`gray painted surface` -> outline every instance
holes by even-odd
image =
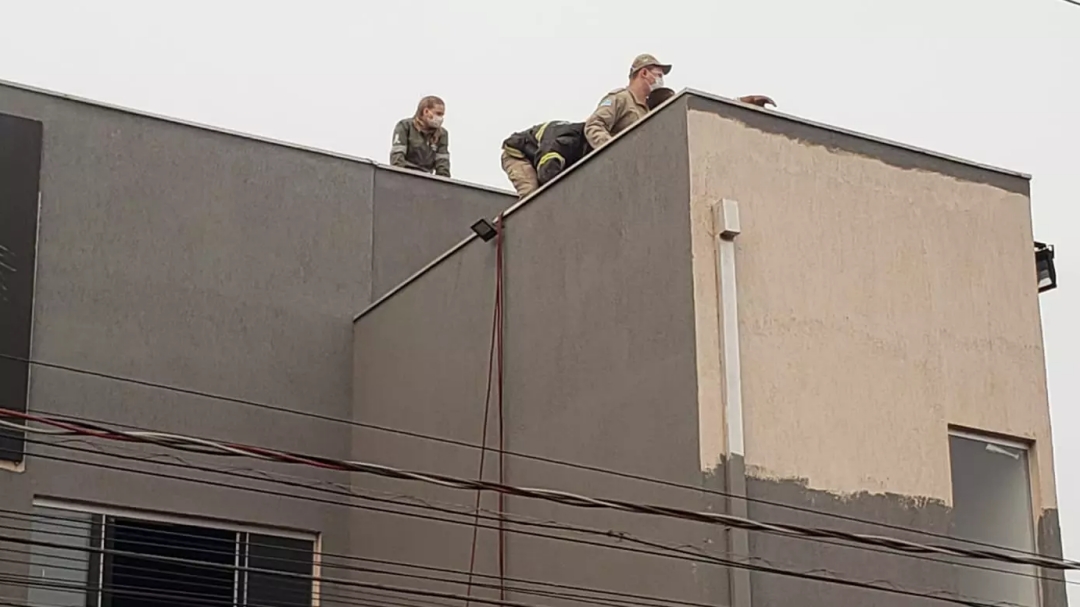
[[[952,540],[953,522],[951,510],[940,502],[890,494],[880,495],[862,494],[842,497],[828,492],[809,489],[802,483],[749,478],[749,498],[756,501],[749,504],[750,517],[758,520],[821,527],[848,532],[881,535],[919,543],[975,549],[979,546]],[[785,538],[766,534],[751,534],[751,546],[754,556],[765,560],[767,565],[791,570],[838,576],[853,580],[879,584],[885,579],[898,589],[919,593],[959,595],[955,572],[962,567],[1001,569],[996,563],[954,559],[933,555],[902,555],[881,550],[845,546],[837,542]],[[752,573],[754,605],[780,605],[800,596],[800,605],[815,606],[868,604],[899,607],[914,604],[911,597],[808,581],[766,573]],[[1067,604],[1061,572],[1045,569],[1036,574],[1043,577],[1041,605],[1045,607],[1063,607]],[[1044,518],[1040,522],[1039,552],[1047,556],[1061,558],[1057,521]],[[850,519],[872,521],[933,534],[915,533],[858,522]],[[800,511],[764,502],[805,509]],[[999,575],[1012,577],[1018,574],[1006,572]]]
[[[271,404],[337,418],[351,417],[352,316],[372,299],[372,269],[378,264],[384,283],[405,277],[457,241],[480,208],[493,215],[515,197],[379,168],[373,165],[0,86],[0,111],[44,122],[41,217],[32,352],[36,360]],[[351,551],[345,508],[239,490],[233,486],[251,486],[294,495],[313,495],[305,490],[34,445],[24,473],[0,472],[0,508],[26,510],[35,496],[202,516],[325,533],[324,550],[341,553]],[[31,371],[30,411],[49,412],[339,457],[349,454],[349,426],[36,366]],[[427,226],[425,239],[381,240],[378,252],[389,260],[376,264],[373,255],[374,207],[405,224],[410,212],[430,213],[430,207],[412,202],[409,185],[419,185],[417,196],[447,202],[439,218],[447,227]],[[224,483],[223,487],[136,474],[129,470],[145,470]],[[113,470],[48,459],[57,457],[120,466]],[[345,480],[332,474],[303,474],[309,480]],[[252,465],[244,465],[296,475],[296,468]],[[0,563],[0,571],[25,572],[25,566]],[[380,196],[375,194],[376,173],[386,173]],[[5,584],[5,592],[24,598],[20,590]],[[185,463],[215,462],[184,455]],[[408,255],[397,255],[397,246],[408,247]],[[125,447],[108,443],[111,453]]]
[[[788,570],[813,573],[880,585],[885,580],[901,590],[925,593],[939,591],[951,594],[957,593],[952,567],[945,559],[931,556],[903,556],[821,541],[786,538],[774,535],[751,533],[751,553],[766,565]],[[890,524],[945,535],[949,533],[949,510],[938,502],[917,501],[903,496],[866,494],[841,497],[827,492],[810,490],[799,483],[790,481],[777,482],[749,477],[747,494],[750,498],[809,509],[819,512]],[[811,607],[841,605],[909,606],[919,600],[912,597],[804,580],[767,573],[752,574],[754,605],[782,605],[799,596],[799,604]],[[948,541],[823,515],[755,502],[750,502],[748,515],[756,520],[816,526],[846,531],[890,536],[921,543],[948,543]]]
[[[1059,559],[1063,557],[1061,536],[1058,509],[1045,509],[1037,524],[1037,540],[1040,552],[1047,556]],[[1065,573],[1058,570],[1043,569],[1040,574],[1043,578],[1041,582],[1041,589],[1044,606],[1049,607],[1066,606],[1068,603]]]
[[[670,108],[599,154],[585,171],[574,171],[507,220],[505,263],[505,417],[507,449],[696,484],[700,482],[696,442],[671,439],[696,435],[696,389],[693,359],[693,317],[686,204],[689,192],[684,109]],[[357,419],[475,443],[480,443],[494,290],[495,243],[476,239],[356,322]],[[692,600],[706,600],[699,579],[726,577],[721,569],[611,549],[512,534],[507,541],[507,575]],[[468,570],[471,536],[468,526],[427,523],[386,515],[358,512],[352,526],[356,546],[367,555]],[[517,459],[507,459],[507,482],[702,508],[708,506],[697,492],[660,492],[649,484]],[[681,545],[700,546],[714,534],[692,524],[559,507],[532,501],[508,499],[507,510],[515,515],[588,526],[599,530],[620,529]],[[474,450],[356,430],[353,456],[397,465],[475,477],[479,460]],[[361,488],[408,494],[469,510],[473,494],[364,478]],[[483,575],[497,573],[495,532],[481,532],[477,568]],[[497,414],[491,410],[489,444],[493,445]],[[610,538],[584,535],[581,540],[611,544]],[[485,475],[495,479],[495,457],[490,457]],[[529,532],[566,534],[541,528],[518,527]],[[633,543],[621,542],[619,548],[639,549]],[[495,509],[493,497],[483,504]]]
[[[471,234],[470,226],[478,219],[493,217],[516,201],[516,197],[430,179],[419,179],[407,173],[380,170],[375,173],[374,191],[373,266],[371,270],[373,294],[376,298],[398,285],[445,251]]]

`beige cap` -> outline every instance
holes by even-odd
[[[661,68],[665,75],[671,71],[672,67],[670,64],[663,64],[654,56],[650,54],[641,54],[635,58],[631,66],[629,73],[631,77],[639,70],[646,67],[655,66]]]

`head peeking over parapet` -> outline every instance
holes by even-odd
[[[647,107],[651,111],[655,109],[660,105],[675,95],[675,90],[665,87],[661,87],[652,91],[648,96],[646,102]]]

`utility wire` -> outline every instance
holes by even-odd
[[[404,504],[394,499],[383,499],[372,497],[349,486],[321,481],[313,481],[317,486],[294,482],[263,478],[255,478],[240,474],[238,478],[283,484],[303,488],[314,491],[413,508],[419,508],[457,516],[465,516],[464,505],[450,504],[445,507],[432,506],[432,503],[443,504],[443,502],[424,500],[408,495],[393,496],[413,503]],[[496,516],[482,516],[485,520],[503,520],[521,525],[610,538],[615,537],[619,540],[671,551],[671,546],[646,541],[619,530],[600,530],[567,525],[556,521],[546,521],[525,516],[500,514],[484,509],[479,510]],[[1025,578],[1061,582],[1080,585],[1080,583],[1066,579],[991,567],[974,563],[959,562],[936,559],[917,554],[899,553],[877,547],[857,546],[825,539],[795,537],[795,539],[850,549],[858,549],[885,555],[896,556],[938,564],[975,569]],[[215,469],[195,466],[176,456],[169,456],[180,464],[137,458],[130,458],[144,463],[172,466],[234,476],[228,472]],[[94,447],[94,452],[32,440],[30,442],[56,448],[67,448],[82,452],[93,453],[115,457],[123,456],[100,450],[90,443],[85,444]],[[262,475],[262,471],[253,469],[233,468],[232,472],[250,472]],[[369,559],[322,553],[326,556],[365,561]],[[410,565],[402,563],[375,560],[376,563],[406,566]],[[289,479],[305,480],[291,475],[279,475]],[[478,514],[475,510],[466,513],[471,516]],[[540,582],[524,580],[528,583],[544,584]],[[708,551],[701,551],[701,554],[709,555]],[[307,497],[293,496],[303,500]],[[754,560],[761,560],[756,557],[749,557]],[[460,520],[451,522],[462,524]],[[465,572],[454,571],[461,574]]]
[[[930,599],[956,604],[978,607],[1001,607],[1001,605],[970,600],[945,591],[920,592],[898,588],[893,585],[882,586],[872,582],[863,582],[813,573],[785,570],[772,565],[760,566],[724,559],[711,554],[670,547],[621,535],[616,536],[618,540],[655,547],[663,551],[647,550],[583,539],[548,534],[522,529],[510,529],[517,534],[643,555],[744,569],[787,577],[914,597]],[[300,496],[290,493],[232,485],[226,483],[135,469],[41,454],[34,454],[39,458],[175,480],[289,498],[306,500],[325,504],[451,524],[471,524],[456,520],[415,513],[350,503],[343,503],[312,496]],[[188,465],[190,469],[221,473],[212,469]],[[515,525],[547,527],[543,524],[515,522]],[[482,525],[484,529],[498,530],[495,525]],[[594,535],[608,535],[603,532],[591,530]],[[251,480],[272,481],[240,476]],[[754,559],[765,563],[765,559]],[[158,464],[163,462],[148,462]]]
[[[860,582],[838,578],[780,570],[770,567],[739,563],[725,559],[715,558],[703,560],[713,561],[727,566],[768,573],[778,573],[803,579],[859,588],[870,589],[911,597],[934,600],[971,607],[1021,607],[1004,601],[991,603],[959,598],[943,593],[923,593],[901,589],[893,586],[875,586]],[[461,600],[467,600],[506,607],[527,607],[526,603],[431,591],[419,591],[414,589],[361,582],[336,578],[331,578],[247,567],[245,571],[268,575],[317,581],[321,583],[355,587],[380,589],[392,592]],[[230,569],[234,565],[225,565],[159,555],[149,555],[125,551],[109,550],[109,554],[145,559],[173,562],[199,568]],[[43,546],[54,549],[70,547],[65,545],[46,542],[6,538],[0,538],[1,541]],[[79,547],[80,550],[104,553],[103,549],[92,547]]]
[[[326,581],[343,586],[376,589],[428,597],[454,599],[507,607],[535,607],[531,604],[517,601],[464,595],[445,592],[369,583],[343,579],[269,570],[258,568],[246,567],[245,571],[274,576],[322,582]],[[154,560],[213,569],[229,569],[231,566],[160,555],[153,555]],[[927,598],[931,598],[963,605],[978,607],[1001,607],[1002,604],[988,603],[932,596],[893,589],[894,592]],[[147,558],[148,555],[123,551],[111,550],[110,554],[138,558]],[[732,564],[732,566],[740,566],[756,571],[767,571],[769,568],[745,564]],[[830,581],[847,585],[853,582],[834,579]],[[104,552],[104,550],[94,547],[87,547],[87,551]],[[54,548],[62,548],[64,545],[53,545]]]
[[[912,553],[896,552],[878,547],[854,545],[834,540],[804,537],[791,537],[798,540],[815,542],[838,547],[862,550],[934,563],[980,570],[1009,575],[1076,585],[1080,582],[1069,580],[1064,577],[1053,577],[985,566],[975,563],[942,560]],[[278,473],[273,473],[254,468],[234,468],[226,470],[255,474],[261,477],[273,476],[302,481],[302,485],[288,481],[284,484],[339,495],[344,495],[366,499],[375,499],[356,493],[353,487],[344,484]],[[579,533],[597,533],[595,529],[565,527],[556,521],[545,521],[519,515],[511,516],[497,514],[511,522],[522,518],[531,522],[523,524],[549,523],[538,525],[545,528],[567,529]],[[157,454],[181,462],[182,467],[220,474],[225,472],[215,469],[194,467],[180,456],[165,454]],[[432,503],[446,503],[429,500],[423,500],[408,494],[388,494],[396,498],[418,503],[429,509]],[[94,449],[94,453],[115,457],[121,456],[102,450],[92,443],[76,439],[70,441],[58,441],[82,443]],[[621,538],[633,536],[611,530],[600,534],[609,537],[615,533]],[[65,448],[60,445],[27,439],[31,443],[60,448]],[[458,511],[439,508],[434,508],[438,511],[458,515]],[[144,463],[159,464],[163,462],[133,458]],[[145,430],[140,427],[122,424],[114,424],[122,427]],[[84,418],[62,416],[66,419],[89,421]],[[484,517],[488,520],[503,520],[503,518]],[[375,500],[398,504],[395,500]],[[450,504],[454,508],[464,508],[459,504]],[[239,475],[240,478],[252,479],[249,475]],[[481,508],[482,512],[493,513],[492,511]],[[336,490],[327,491],[325,487],[331,487]],[[415,504],[401,504],[415,508]],[[266,481],[266,477],[253,480]]]
[[[312,582],[329,583],[337,586],[370,589],[435,598],[442,598],[456,600],[465,600],[470,598],[460,594],[370,583],[360,581],[267,569],[247,566],[242,566],[240,570],[251,573],[280,578],[288,578]],[[215,569],[225,571],[233,571],[236,566],[161,555],[154,555],[113,549],[106,552],[111,555],[146,560],[151,560],[204,569]],[[482,597],[471,597],[471,601],[504,607],[536,607],[532,604],[516,601],[493,599]],[[37,545],[58,549],[70,548],[65,545],[46,542],[37,542]],[[106,549],[90,546],[86,546],[79,549],[105,555]],[[75,588],[84,589],[85,585],[76,585]],[[3,541],[13,541],[7,538]]]
[[[1038,553],[970,539],[951,537],[945,534],[806,507],[776,501],[733,494],[728,492],[585,464],[577,463],[544,456],[521,453],[505,449],[496,450],[483,445],[390,427],[268,404],[256,401],[105,373],[72,366],[20,357],[0,353],[0,359],[20,362],[40,367],[203,398],[211,400],[283,413],[360,428],[471,449],[485,449],[513,457],[665,486],[714,495],[842,520],[960,543],[979,546],[1037,557],[1043,556]],[[46,412],[56,417],[79,419],[60,412]],[[102,420],[82,418],[86,421],[106,423]],[[121,427],[125,424],[107,422]]]
[[[626,603],[637,604],[682,605],[693,607],[713,607],[708,604],[592,588],[517,578],[507,577],[506,580],[510,582],[581,591],[597,594],[626,598]],[[376,564],[463,576],[468,575],[467,571],[426,566],[384,559],[376,559],[319,551],[320,565],[324,568],[365,572],[374,570],[329,563],[327,559],[335,559]],[[44,523],[57,529],[84,530],[88,527],[87,523],[64,517],[46,515],[38,513],[28,514],[24,512],[0,509],[0,513],[8,514],[14,518],[13,522],[31,523],[35,520],[48,522]],[[259,543],[249,539],[246,544],[250,547],[265,547],[272,548],[277,552],[296,553],[300,555],[311,555],[309,550]],[[155,530],[155,536],[172,537],[183,539],[191,537],[188,533],[160,530]],[[57,531],[40,531],[45,534],[72,537],[83,537],[84,534],[64,533]],[[288,558],[260,556],[261,560],[294,562]],[[218,552],[203,550],[204,553],[225,556],[234,555],[231,550]],[[493,579],[500,579],[496,576],[473,573],[474,577]],[[6,527],[0,524],[0,528],[22,531],[32,531],[22,527]],[[135,541],[135,545],[146,544]],[[460,583],[459,579],[452,583]],[[585,595],[575,595],[579,598]]]
[[[129,442],[140,442],[203,454],[246,457],[268,461],[303,465],[323,469],[354,472],[399,480],[420,482],[453,489],[485,491],[556,503],[577,508],[613,510],[637,514],[697,522],[788,536],[832,539],[919,554],[940,554],[954,557],[1004,562],[1063,570],[1080,570],[1080,563],[1043,557],[1019,556],[1000,551],[980,550],[917,543],[895,538],[783,523],[769,523],[723,513],[695,511],[674,507],[587,496],[550,489],[518,487],[501,483],[467,479],[435,473],[424,473],[367,462],[338,460],[236,443],[220,442],[171,433],[114,430],[106,427],[76,422],[67,422],[47,417],[0,408],[0,416],[37,422],[56,429],[41,431],[51,435],[74,435]],[[1,425],[23,429],[28,427],[0,420]]]
[[[123,571],[122,579],[141,580],[148,582],[166,582],[182,591],[184,595],[198,596],[213,592],[231,591],[236,585],[233,579],[216,583],[204,581],[199,574],[170,571],[166,572],[146,567],[113,564],[113,571]],[[516,589],[507,587],[508,591],[556,600],[568,600],[605,607],[628,607],[639,603],[611,602],[567,593],[546,592],[529,589]],[[398,572],[362,569],[353,570],[363,573],[458,585],[459,580],[449,580],[432,576],[414,575]],[[0,562],[22,565],[33,565],[46,567],[50,570],[86,573],[86,567],[61,566],[50,562],[46,565],[28,560],[0,558]],[[340,605],[356,605],[357,596],[347,594],[327,592],[320,588],[312,592],[316,599],[331,600]],[[59,560],[84,562],[75,557],[60,557],[49,554],[48,561]],[[497,591],[501,587],[495,584],[477,584],[477,587]],[[235,572],[247,572],[246,566],[224,565]],[[139,556],[137,560],[156,561],[155,555]],[[178,578],[195,578],[189,582],[176,583]],[[95,591],[94,587],[88,584],[82,591]],[[55,550],[60,544],[45,544],[45,546]],[[103,554],[115,554],[114,550],[104,549]],[[155,575],[140,575],[129,571],[150,573]],[[30,551],[22,551],[18,554],[32,556]],[[75,551],[86,552],[85,548],[79,548]],[[328,581],[322,580],[325,585],[333,585]]]
[[[634,599],[615,599],[607,600],[582,594],[530,588],[519,586],[505,586],[507,591],[547,598],[569,600],[608,607],[662,607],[673,604],[704,605],[700,603],[677,601],[660,598],[649,598],[645,601]],[[321,568],[384,576],[397,577],[456,585],[463,583],[460,579],[410,573],[367,567],[335,565],[320,561]],[[29,544],[57,550],[64,546],[66,551],[79,553],[87,551],[86,547],[59,543],[30,539]],[[232,551],[200,549],[200,554],[209,557],[233,558],[236,554]],[[68,533],[35,529],[34,533],[56,537],[84,538],[85,534]],[[159,543],[152,541],[124,540],[123,546],[161,547]],[[273,562],[296,563],[295,559],[260,555],[259,562]],[[72,561],[85,564],[85,559],[74,557],[65,557],[49,554],[46,559]],[[503,586],[497,584],[473,582],[472,586],[499,591]],[[0,529],[6,529],[25,532],[31,529],[0,525]],[[235,571],[247,571],[246,567],[242,565],[225,565]],[[126,565],[128,569],[156,572],[156,570]],[[156,560],[153,554],[138,557],[142,560]],[[10,553],[31,554],[27,551],[3,550]],[[185,574],[181,577],[191,577],[201,580],[201,576],[194,574]],[[114,554],[114,550],[105,547],[103,554]],[[173,544],[168,544],[169,548],[184,548]],[[309,551],[304,553],[309,559],[313,553]],[[170,571],[170,579],[178,575]],[[498,579],[498,576],[478,576]],[[196,588],[205,584],[193,583]],[[156,537],[162,533],[155,530]],[[81,571],[85,568],[70,568]],[[187,548],[200,548],[194,545]],[[464,572],[455,572],[457,576]],[[231,580],[227,586],[232,587]],[[274,549],[280,551],[280,546]]]

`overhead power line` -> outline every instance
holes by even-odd
[[[766,499],[734,494],[710,488],[667,480],[544,456],[529,454],[416,432],[264,403],[257,401],[110,374],[72,366],[20,357],[0,353],[0,359],[20,362],[40,367],[202,398],[334,423],[459,447],[492,452],[533,461],[633,480],[754,503],[831,518],[960,543],[1031,556],[1040,557],[1040,553],[970,539],[953,537],[937,532],[831,512]],[[45,412],[57,417],[100,423],[104,421],[75,417],[59,412]],[[137,427],[109,421],[114,426],[141,429]]]
[[[507,591],[549,598],[574,600],[578,602],[613,607],[669,607],[673,605],[685,605],[693,607],[711,607],[707,604],[651,596],[512,578],[505,578],[507,582],[522,585],[509,585],[505,587]],[[467,572],[384,560],[336,556],[342,560],[378,563],[391,566],[459,576],[460,579],[374,568],[369,566],[347,565],[327,562],[336,555],[319,551],[321,569],[414,579],[454,585],[464,584]],[[39,521],[38,528],[0,525],[0,529],[26,532],[58,538],[85,538],[86,524],[65,525],[55,524],[59,530],[44,529],[40,521],[52,518],[28,515]],[[193,548],[198,547],[203,556],[231,558],[235,553],[231,550],[213,550],[197,543],[185,544],[182,540],[193,536],[184,533],[155,530],[155,538],[170,537],[168,546]],[[85,546],[76,546],[54,539],[50,541],[42,540],[28,540],[26,544],[50,548],[49,561],[66,560],[85,565],[85,557],[60,557],[53,548],[62,545],[67,547],[62,551],[77,553],[86,552]],[[300,557],[311,556],[311,551],[269,545],[275,553],[290,552]],[[260,562],[294,563],[296,558],[261,555]],[[159,541],[143,541],[126,539],[124,546],[160,547]],[[169,572],[171,577],[191,577],[196,587],[204,576],[192,573],[186,574]],[[500,589],[497,584],[472,582],[477,588]],[[5,549],[0,554],[6,553],[30,555],[31,551],[20,551]],[[473,573],[474,577],[498,580],[498,576],[485,575]],[[257,548],[261,544],[249,540],[246,545],[250,548]],[[245,568],[238,564],[229,566],[241,572]],[[532,588],[525,585],[545,586],[553,589]],[[139,567],[128,564],[124,568],[139,570]],[[56,518],[61,521],[72,523],[71,519]],[[84,533],[66,532],[61,529],[71,531],[82,530]],[[145,569],[151,572],[160,572],[154,569]],[[106,547],[104,553],[112,553]],[[154,560],[152,555],[146,559]]]
[[[942,593],[922,593],[894,587],[876,586],[867,583],[838,578],[780,570],[773,567],[734,562],[723,559],[700,559],[706,562],[715,561],[727,566],[767,573],[776,573],[806,580],[881,591],[910,597],[934,600],[971,607],[1021,607],[1007,602],[985,602],[959,598]],[[335,586],[377,589],[408,594],[462,600],[470,597],[453,593],[427,591],[360,582],[351,580],[276,571],[261,568],[239,567],[242,571],[314,581]],[[146,554],[120,550],[108,550],[91,546],[80,546],[77,550],[90,552],[105,553],[139,559],[178,563],[194,567],[233,570],[235,565],[210,563],[182,558]],[[71,545],[50,542],[0,537],[0,542],[7,542],[45,547],[53,550],[72,549]],[[530,604],[515,601],[507,601],[488,598],[470,598],[474,601],[504,607],[526,607]]]
[[[466,479],[435,473],[423,473],[367,462],[338,460],[243,444],[214,441],[176,434],[148,431],[122,431],[96,425],[65,421],[0,408],[0,416],[36,422],[55,428],[51,430],[33,429],[28,430],[51,435],[76,435],[108,440],[153,444],[195,453],[232,457],[238,456],[275,462],[304,465],[316,468],[360,473],[399,480],[421,482],[453,489],[491,492],[552,502],[579,508],[604,509],[704,523],[787,536],[825,538],[919,554],[939,554],[948,556],[1035,566],[1059,570],[1080,570],[1080,563],[1043,557],[1021,556],[1000,551],[981,550],[917,543],[895,538],[782,523],[770,523],[722,513],[696,511],[666,506],[587,496],[550,489],[518,487],[496,482]],[[0,421],[4,425],[25,430],[23,425]]]
[[[675,548],[624,534],[612,534],[593,529],[515,521],[515,527],[533,527],[575,531],[618,540],[615,544],[509,527],[508,531],[520,535],[647,556],[754,571],[767,574],[897,595],[935,600],[942,602],[973,607],[1014,607],[1007,603],[987,603],[966,598],[946,590],[932,591],[916,591],[898,587],[892,584],[851,580],[829,571],[802,572],[783,569],[760,557],[752,559],[765,565],[740,562],[687,548]],[[260,489],[221,482],[131,468],[43,454],[35,454],[34,457],[77,465],[211,486],[272,496],[316,502],[323,504],[449,524],[471,525],[475,523],[417,513],[346,502],[338,502],[320,497],[299,495],[289,492]],[[249,480],[284,484],[307,489],[314,489],[305,485],[232,474],[210,468],[192,465],[183,465],[125,457],[127,459],[158,465],[175,465],[183,468],[232,476]],[[95,451],[65,447],[79,452],[103,454]],[[483,529],[498,530],[496,525],[479,525]],[[652,548],[646,549],[623,545],[624,542]],[[365,500],[386,501],[375,498],[351,495]],[[418,508],[419,506],[395,503],[399,506]],[[472,516],[454,511],[455,516]],[[893,556],[918,557],[901,553]],[[424,507],[431,510],[446,511],[435,507]]]
[[[311,491],[410,508],[415,508],[452,515],[494,521],[511,522],[519,526],[555,530],[600,537],[686,555],[711,557],[716,556],[698,547],[672,546],[643,539],[623,531],[612,529],[604,530],[533,518],[522,515],[501,514],[481,508],[466,510],[463,505],[421,499],[411,495],[391,494],[392,499],[373,497],[369,491],[361,491],[344,484],[277,473],[272,474],[255,468],[231,468],[224,470],[192,464],[175,455],[167,456],[177,462],[159,461],[164,454],[154,454],[148,459],[113,453],[79,439],[70,439],[94,448],[91,450],[27,439],[28,443],[139,462],[153,465],[175,467],[237,478],[306,489]],[[975,569],[1024,578],[1061,582],[1063,578],[990,567],[976,563],[942,560],[918,554],[891,551],[883,548],[850,544],[828,539],[793,536],[792,539],[957,567]],[[235,489],[322,503],[360,507],[307,496],[236,486]],[[456,524],[476,525],[464,521],[433,518],[408,512],[368,507],[362,509]],[[128,470],[135,473],[168,478],[199,484],[202,480],[138,470]],[[564,537],[532,533],[510,528],[509,532],[562,541],[574,541]],[[98,464],[38,454],[34,456],[94,467]],[[774,564],[758,557],[748,557],[753,561]],[[643,552],[650,555],[670,557],[670,555]],[[326,554],[346,559],[355,557]],[[1064,580],[1066,584],[1080,584],[1074,581]],[[207,481],[210,485],[223,486],[219,483]],[[245,472],[258,475],[254,477],[239,472]],[[613,547],[605,544],[594,544],[609,548]],[[101,466],[110,469],[117,469],[110,466]]]

